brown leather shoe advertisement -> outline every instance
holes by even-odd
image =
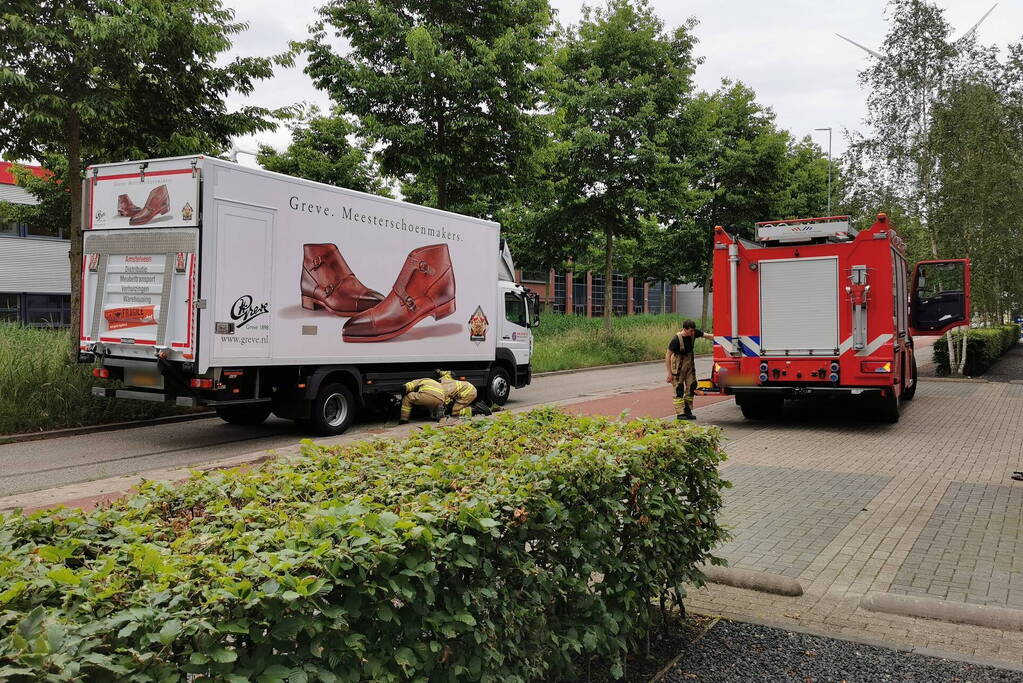
[[[301,280],[302,308],[309,310],[325,309],[338,316],[353,316],[370,309],[382,301],[385,295],[365,287],[348,265],[337,246],[333,244],[305,244]]]
[[[400,336],[424,319],[431,316],[437,321],[453,314],[456,310],[455,279],[447,244],[436,244],[415,249],[409,254],[388,295],[375,307],[350,319],[344,325],[342,336],[345,342],[381,342]]]
[[[456,311],[454,273],[447,244],[435,244],[413,250],[407,257],[389,293],[385,296],[365,286],[351,269],[337,245],[329,244],[304,244],[301,290],[302,308],[313,311],[324,310],[335,315],[349,317],[342,330],[342,337],[345,342],[377,342],[386,341],[400,336],[428,317],[438,320],[448,317]]]

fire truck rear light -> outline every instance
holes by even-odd
[[[836,362],[832,362],[830,366],[830,369],[832,373],[838,373],[840,369],[840,365]]]
[[[765,373],[761,373],[759,376],[759,380],[762,382],[767,382],[768,380],[768,375]]]
[[[760,364],[760,369],[762,373],[766,373],[768,370],[768,365],[765,361]]]
[[[832,372],[829,376],[829,380],[832,382],[838,382],[839,378],[839,374]]]
[[[861,364],[861,371],[864,373],[881,373],[883,374],[892,372],[891,367],[892,363],[889,361],[863,361]]]
[[[206,379],[194,378],[189,381],[189,385],[191,388],[204,389],[213,389],[213,379]]]
[[[92,372],[93,376],[99,378],[105,379],[109,378],[110,374],[109,370],[106,368],[94,368]]]
[[[301,389],[305,389],[307,385],[305,384],[307,383],[299,383],[298,385],[297,383],[297,388]]]

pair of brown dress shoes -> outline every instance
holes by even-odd
[[[386,296],[363,285],[348,265],[335,244],[305,244],[301,283],[302,307],[308,310],[325,309],[337,315],[350,317],[343,327],[342,337],[345,342],[373,342],[384,341],[403,334],[424,318],[431,316],[439,320],[455,312],[455,281],[447,244],[439,244],[418,248],[410,253],[391,290]]]
[[[118,216],[130,217],[129,225],[140,225],[148,223],[155,217],[169,212],[170,206],[168,189],[166,185],[159,185],[151,191],[143,207],[139,207],[134,204],[127,194],[118,195]]]

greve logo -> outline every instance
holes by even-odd
[[[236,323],[237,328],[241,328],[254,319],[269,312],[269,302],[264,302],[255,306],[252,295],[243,295],[236,300],[232,306],[230,312],[230,316]]]

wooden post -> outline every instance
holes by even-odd
[[[592,294],[593,290],[592,285],[592,272],[588,270],[586,273],[586,317],[592,317]]]

